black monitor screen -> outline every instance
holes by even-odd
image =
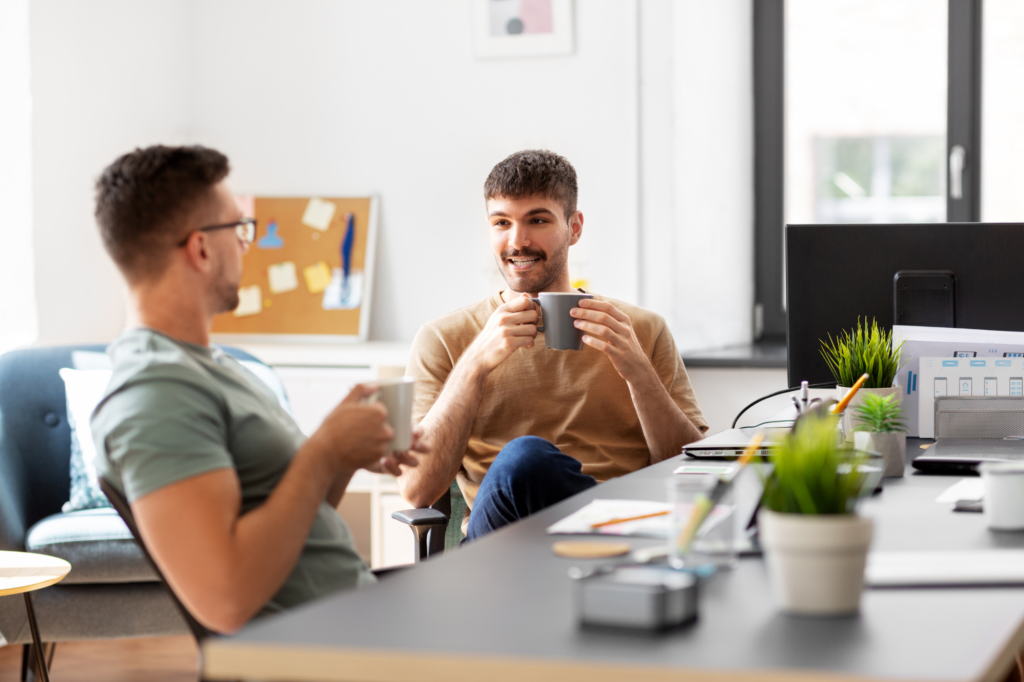
[[[858,317],[877,320],[880,326],[891,330],[895,313],[894,278],[900,271],[927,271],[931,273],[951,273],[955,279],[955,327],[1024,332],[1024,224],[992,223],[938,223],[934,224],[786,225],[787,354],[789,386],[797,386],[803,379],[815,384],[834,381],[821,354],[821,340],[854,328]],[[920,319],[944,319],[942,285],[925,284],[902,299],[919,305]]]

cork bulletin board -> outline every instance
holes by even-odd
[[[245,213],[258,219],[256,239],[243,258],[244,267],[239,292],[240,303],[234,312],[216,316],[212,330],[222,341],[242,335],[250,340],[263,335],[279,341],[282,336],[329,341],[365,341],[369,326],[376,231],[377,201],[375,197],[348,198],[330,197],[238,197]]]

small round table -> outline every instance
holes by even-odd
[[[0,596],[4,596],[23,593],[38,666],[43,682],[50,682],[34,611],[30,596],[30,592],[47,587],[61,581],[71,571],[71,564],[64,560],[46,555],[13,551],[0,551]]]

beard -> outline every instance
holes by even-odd
[[[545,291],[552,287],[566,270],[566,265],[571,233],[567,230],[565,239],[550,256],[544,250],[531,248],[517,249],[506,249],[496,259],[500,273],[511,290],[517,293],[529,293]],[[538,266],[528,273],[519,274],[513,271],[506,260],[513,257],[532,258],[539,258]]]
[[[241,282],[231,280],[225,273],[224,261],[221,261],[213,279],[214,283],[212,293],[215,314],[230,312],[234,310],[238,307],[240,301],[238,291],[238,287]]]

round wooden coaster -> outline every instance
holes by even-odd
[[[556,555],[569,558],[594,559],[621,556],[627,554],[631,551],[631,547],[628,543],[620,542],[569,541],[561,541],[553,543],[552,550]]]

